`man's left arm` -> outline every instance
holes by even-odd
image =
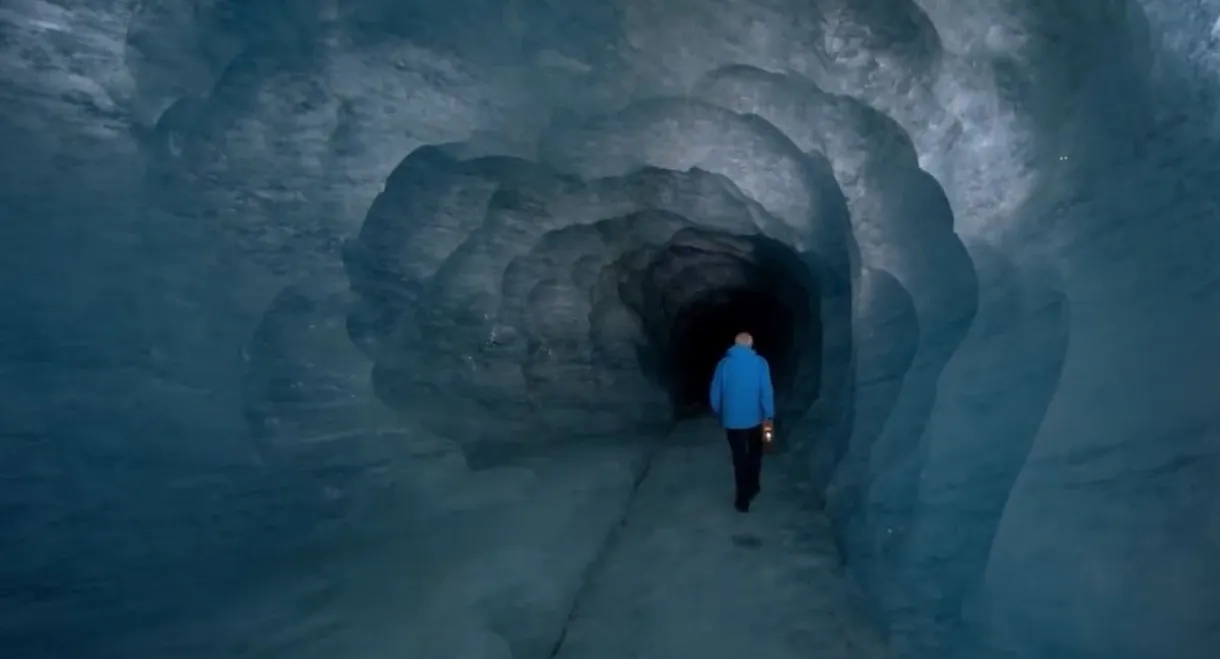
[[[760,385],[761,393],[761,403],[765,419],[768,421],[773,421],[775,417],[774,392],[769,365],[764,357],[761,361],[761,381]]]

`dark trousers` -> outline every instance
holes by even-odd
[[[731,452],[736,486],[736,496],[739,503],[748,502],[759,492],[763,451],[763,432],[761,426],[745,429],[725,429]]]

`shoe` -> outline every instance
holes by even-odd
[[[748,512],[750,504],[750,499],[744,499],[739,497],[735,501],[734,506],[737,511],[744,513]]]

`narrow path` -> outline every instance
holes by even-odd
[[[795,478],[788,477],[784,456],[768,456],[764,467],[763,492],[747,515],[733,510],[731,467],[722,433],[710,422],[693,422],[682,427],[657,454],[632,503],[624,526],[599,562],[576,606],[555,655],[558,659],[671,659],[696,656],[700,659],[877,658],[886,656],[882,635],[865,613],[858,592],[844,577],[824,517],[802,503],[811,499]]]

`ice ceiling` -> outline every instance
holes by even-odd
[[[2,630],[18,649],[71,657],[139,620],[202,615],[243,565],[265,565],[268,583],[293,583],[290,564],[321,536],[343,557],[392,536],[402,564],[446,561],[472,585],[506,552],[551,541],[527,502],[525,481],[576,482],[578,469],[530,469],[543,456],[619,460],[623,471],[573,488],[600,514],[674,420],[696,401],[711,339],[725,317],[749,317],[778,368],[783,430],[822,491],[848,564],[909,657],[1205,657],[1220,641],[1220,465],[1217,440],[1220,324],[1216,123],[1220,77],[1215,0],[817,0],[419,1],[154,2],[9,0],[0,10],[1,355],[3,579],[19,595]],[[577,578],[582,548],[547,566],[555,585]],[[20,605],[27,592],[51,593],[60,607],[46,612]],[[62,633],[62,611],[76,611],[71,639]]]

